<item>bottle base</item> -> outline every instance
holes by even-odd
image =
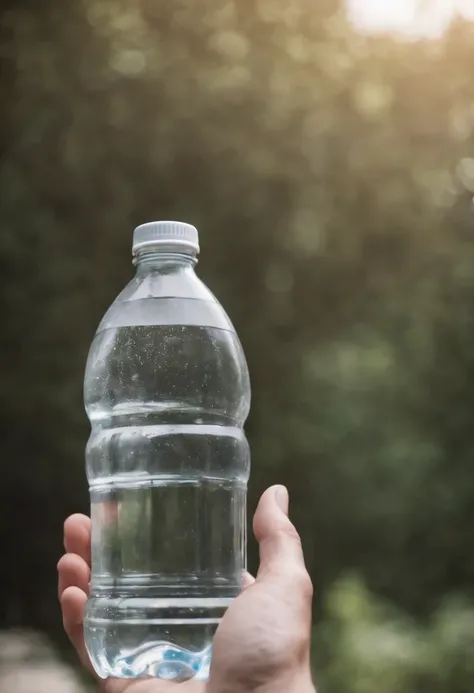
[[[93,666],[97,674],[103,679],[109,678],[134,679],[145,677],[151,677],[169,681],[182,682],[192,679],[200,681],[208,681],[209,675],[212,650],[210,646],[201,652],[193,652],[166,642],[149,642],[142,648],[117,657],[114,661],[110,661],[103,653],[90,653]]]
[[[212,649],[212,639],[231,599],[180,600],[179,606],[170,606],[170,600],[164,609],[163,600],[147,600],[148,618],[143,618],[145,604],[140,600],[141,619],[132,616],[137,601],[124,599],[114,606],[102,600],[91,600],[84,624],[86,646],[94,669],[101,679],[112,678],[131,679],[149,677],[180,682],[192,679],[204,681],[209,677]],[[156,606],[161,612],[157,618]],[[104,617],[106,609],[108,618]]]

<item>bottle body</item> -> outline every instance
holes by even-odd
[[[109,310],[97,332],[90,351],[85,377],[85,402],[92,429],[86,452],[87,471],[91,498],[92,538],[92,576],[85,620],[86,645],[98,675],[130,678],[149,676],[171,679],[208,678],[212,637],[230,601],[239,594],[246,563],[246,490],[250,465],[249,447],[242,428],[251,403],[248,372],[241,345],[227,316],[212,295],[197,278],[191,266],[170,260],[139,269],[136,277]]]

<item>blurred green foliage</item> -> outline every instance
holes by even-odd
[[[391,604],[371,595],[359,579],[351,576],[336,582],[328,592],[326,618],[314,633],[314,655],[316,675],[322,692],[345,693],[350,690],[356,693],[398,693],[402,690],[408,693],[466,693],[473,688],[474,666],[472,654],[474,646],[474,605],[455,598],[448,598],[441,604],[427,623],[419,624]]]
[[[254,459],[250,507],[268,483],[286,482],[292,495],[292,515],[302,535],[309,567],[317,588],[316,621],[325,616],[315,638],[333,655],[319,665],[328,693],[378,690],[389,693],[404,685],[408,693],[472,690],[474,676],[466,653],[472,643],[468,606],[438,607],[450,595],[474,596],[474,426],[474,252],[472,196],[474,191],[474,25],[458,21],[441,40],[412,43],[357,34],[336,1],[274,0],[154,3],[150,0],[82,0],[72,3],[4,1],[0,22],[2,70],[0,81],[0,243],[3,371],[1,381],[3,464],[0,505],[4,570],[0,574],[0,621],[3,626],[28,625],[59,632],[53,567],[61,549],[61,521],[72,511],[88,511],[82,451],[89,431],[82,407],[82,374],[87,350],[99,318],[128,279],[131,231],[138,222],[175,217],[198,225],[203,249],[200,274],[227,308],[242,339],[251,370],[254,398],[248,429]],[[348,570],[362,575],[374,599],[356,582],[336,582]],[[386,611],[379,599],[389,599],[417,621]]]

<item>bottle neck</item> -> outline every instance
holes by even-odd
[[[133,264],[137,266],[137,273],[141,274],[145,274],[151,271],[163,271],[167,272],[184,268],[194,268],[198,261],[196,255],[188,253],[172,252],[166,252],[150,249],[148,250],[144,249],[136,254],[133,260]]]

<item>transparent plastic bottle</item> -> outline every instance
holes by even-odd
[[[145,676],[179,680],[208,678],[212,639],[221,618],[232,599],[239,594],[246,563],[246,492],[250,466],[249,447],[242,428],[250,407],[250,388],[248,370],[241,345],[227,314],[194,272],[199,248],[196,228],[176,222],[156,222],[139,226],[134,233],[133,251],[136,275],[111,306],[99,326],[88,356],[84,389],[86,409],[92,428],[86,451],[87,474],[90,487],[92,528],[92,575],[85,619],[85,640],[94,668],[101,677],[135,678]]]

